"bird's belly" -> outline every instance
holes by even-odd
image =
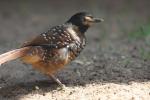
[[[34,68],[45,74],[52,74],[63,68],[67,63],[65,63],[65,61],[60,60],[62,61],[53,62],[49,61],[49,62],[40,61],[32,64],[33,68]]]
[[[44,58],[42,57],[41,56],[37,54],[33,55],[27,55],[21,58],[23,62],[27,63],[32,65],[33,67],[34,68],[42,72],[43,73],[47,74],[51,74],[54,73],[60,69],[61,69],[67,64],[70,62],[69,57],[69,53],[67,48],[63,48],[56,51],[55,49],[53,52],[54,55],[50,58],[49,58],[46,60],[42,59]],[[49,54],[46,55],[49,56],[47,55],[52,55],[51,53]]]

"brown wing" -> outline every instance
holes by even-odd
[[[70,37],[68,32],[67,34],[66,28],[62,26],[57,26],[52,28],[47,32],[43,33],[36,37],[32,40],[28,42],[24,43],[22,47],[26,47],[31,46],[32,49],[29,51],[28,55],[29,57],[26,56],[27,59],[26,60],[30,58],[36,59],[38,61],[40,59],[48,60],[52,58],[57,58],[59,57],[59,54],[58,57],[57,57],[57,53],[61,48],[65,48],[69,46],[71,42],[74,42],[71,39],[71,35]],[[32,61],[37,62],[31,59],[29,62],[34,62]],[[34,57],[32,56],[35,55]],[[30,57],[31,56],[33,57]]]
[[[38,35],[38,36],[31,40],[24,43],[21,47],[34,46],[36,46],[42,44],[46,44],[50,43],[46,40],[45,39],[42,35]]]
[[[33,46],[50,46],[54,48],[58,48],[56,49],[66,47],[67,45],[73,42],[72,39],[72,38],[66,30],[66,26],[65,28],[62,24],[61,26],[56,26],[52,28],[47,32],[41,34],[32,40],[27,42],[22,45],[22,47]]]

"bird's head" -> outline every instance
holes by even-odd
[[[97,18],[93,17],[90,13],[84,12],[81,12],[77,13],[70,18],[67,22],[67,23],[71,23],[71,24],[76,26],[79,27],[80,31],[84,33],[89,27],[95,23],[98,23],[104,21],[102,18]]]

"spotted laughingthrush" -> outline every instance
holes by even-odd
[[[100,22],[104,20],[102,19],[94,18],[92,15],[86,12],[79,12],[74,15],[67,21],[63,24],[61,25],[55,26],[51,28],[46,32],[42,33],[30,41],[29,41],[25,43],[18,49],[13,50],[0,55],[0,65],[11,60],[13,60],[19,58],[25,63],[30,64],[36,69],[49,76],[57,82],[60,86],[64,86],[53,74],[64,67],[67,64],[76,58],[84,48],[86,43],[85,33],[90,26],[94,23]]]

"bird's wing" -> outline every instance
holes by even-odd
[[[22,45],[22,47],[35,46],[41,46],[48,47],[57,48],[61,48],[65,47],[71,43],[72,43],[71,38],[68,34],[65,27],[61,26],[57,26],[52,28],[47,32],[43,33],[39,35],[30,41],[27,42]]]

